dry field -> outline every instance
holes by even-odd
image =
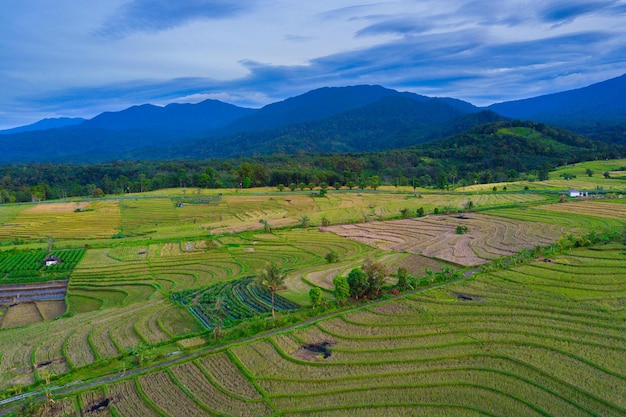
[[[522,250],[551,243],[573,230],[561,226],[507,219],[474,213],[464,213],[464,214],[429,216],[423,218],[381,222],[374,222],[351,225],[332,226],[324,229],[380,249],[417,254],[446,261],[465,266],[479,265],[500,257],[514,254]],[[466,233],[458,234],[456,230],[458,226],[466,227]]]
[[[626,222],[626,204],[617,203],[610,200],[604,200],[598,201],[588,200],[586,201],[582,201],[570,202],[562,204],[555,204],[536,207],[534,208],[537,209],[552,211],[562,213],[578,215],[582,215],[613,219],[621,219]]]

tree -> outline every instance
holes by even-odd
[[[279,183],[277,187],[280,192],[282,192],[285,188],[284,184],[281,183],[280,185]]]
[[[474,204],[472,200],[468,200],[465,204],[465,209],[467,212],[471,212],[473,210],[474,206]]]
[[[271,295],[271,299],[272,317],[275,318],[275,293],[284,285],[285,277],[286,277],[285,273],[281,270],[279,266],[275,264],[268,264],[265,269],[258,275],[257,280],[260,284],[264,286],[270,291]]]
[[[305,214],[300,217],[300,224],[302,228],[308,228],[310,220],[309,217]]]
[[[368,282],[368,291],[369,295],[374,296],[379,295],[387,275],[387,270],[385,265],[380,262],[375,261],[369,258],[366,258],[363,267],[363,272],[366,274]]]
[[[343,276],[338,275],[333,278],[333,283],[335,287],[333,294],[338,303],[342,304],[347,300],[350,295],[351,291],[347,278]]]
[[[404,267],[399,267],[397,272],[397,276],[398,280],[397,285],[398,289],[399,289],[403,291],[408,289],[411,288],[411,287],[408,281],[409,277],[408,270]]]
[[[328,263],[333,263],[338,262],[339,256],[336,252],[331,250],[325,255],[325,259],[326,259]]]
[[[592,177],[594,172],[591,169],[587,168],[586,170],[586,174],[590,177]]]
[[[333,187],[337,190],[339,190],[341,187],[341,183],[339,181],[335,181],[333,184]]]
[[[292,183],[289,184],[289,187],[291,191],[295,191],[297,187],[297,184],[292,182]]]
[[[316,307],[320,306],[324,304],[324,300],[322,290],[318,287],[314,287],[310,289],[309,293],[309,297],[311,301],[312,307]]]
[[[363,296],[367,293],[369,289],[368,278],[364,271],[359,268],[355,268],[348,274],[347,280],[350,290],[350,295],[354,297],[358,300],[358,298]]]
[[[416,212],[416,216],[419,217],[423,217],[425,215],[425,211],[423,207],[419,207]]]
[[[410,210],[408,208],[404,208],[400,210],[401,216],[404,220],[405,219],[409,218],[410,214]]]
[[[375,175],[370,178],[369,183],[370,187],[374,190],[375,190],[379,187],[380,183],[379,177],[376,175]]]

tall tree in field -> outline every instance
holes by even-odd
[[[271,292],[271,297],[272,317],[275,318],[275,294],[284,284],[285,279],[286,275],[276,264],[268,264],[265,270],[261,272],[257,278],[257,280]]]
[[[387,275],[387,270],[384,264],[375,261],[369,258],[366,258],[362,269],[367,277],[368,284],[368,292],[370,296],[378,296],[381,290],[384,283],[385,278]]]
[[[368,292],[369,289],[368,278],[364,271],[359,268],[354,268],[349,274],[347,278],[348,283],[350,290],[350,295],[357,299],[357,300]]]

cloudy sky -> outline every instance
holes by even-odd
[[[197,102],[210,97],[241,106],[258,107],[320,87],[371,84],[432,96],[452,96],[480,105],[578,88],[626,73],[626,0],[554,0],[397,0],[393,1],[323,0],[308,1],[266,0],[118,0],[95,1],[75,0],[1,0],[0,5],[0,129],[31,123],[45,117],[91,117],[105,110],[118,110],[141,103]]]

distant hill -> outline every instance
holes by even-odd
[[[610,145],[598,143],[564,129],[530,121],[509,120],[481,125],[463,133],[451,136],[439,141],[429,143],[414,149],[416,153],[431,158],[445,160],[450,166],[460,166],[465,170],[514,170],[520,172],[527,172],[545,167],[551,168],[571,163],[587,160],[591,157],[608,157],[612,149]]]
[[[77,125],[84,122],[87,119],[79,118],[47,118],[39,121],[35,123],[19,127],[4,130],[0,130],[0,135],[19,133],[33,131],[39,131],[43,130],[67,127]]]
[[[203,134],[226,125],[238,119],[254,112],[255,110],[236,106],[215,100],[206,100],[196,104],[181,104],[175,103],[162,107],[147,104],[139,106],[134,106],[120,112],[105,112],[83,123],[78,127],[89,129],[101,129],[118,131],[127,130],[137,130],[167,132],[183,134]]]
[[[488,109],[510,118],[542,122],[565,128],[605,142],[612,142],[626,144],[626,130],[615,126],[626,127],[626,74],[619,77],[578,89],[521,100],[500,103],[491,105]]]
[[[0,163],[37,162],[93,162],[128,159],[215,158],[278,154],[378,151],[393,148],[400,148],[443,139],[483,124],[502,120],[506,118],[532,120],[566,128],[592,139],[626,146],[626,75],[581,89],[524,100],[495,104],[484,110],[455,98],[434,98],[394,90],[374,85],[322,88],[256,109],[244,108],[214,100],[193,104],[172,104],[162,107],[146,104],[115,112],[105,112],[87,121],[61,119],[37,122],[36,127],[25,127],[0,135]]]
[[[107,112],[75,126],[38,132],[26,132],[0,142],[6,151],[0,155],[0,162],[34,162],[41,161],[64,162],[91,162],[130,158],[139,159],[189,158],[281,153],[377,150],[434,140],[443,134],[455,133],[459,130],[449,130],[448,121],[479,110],[469,103],[454,99],[435,99],[410,93],[403,93],[378,86],[357,86],[319,89],[256,110],[243,108],[212,100],[196,104],[173,104],[163,107],[149,105],[135,106],[119,112]]]
[[[188,158],[194,155],[206,157],[227,157],[280,154],[293,154],[301,152],[315,153],[376,151],[410,146],[434,140],[469,129],[483,123],[504,119],[492,112],[467,113],[446,100],[397,93],[395,94],[383,94],[379,100],[359,108],[346,111],[324,119],[293,124],[279,128],[243,133],[220,139],[210,138],[191,142],[166,152],[181,158]],[[141,157],[142,151],[132,153],[133,157]]]

